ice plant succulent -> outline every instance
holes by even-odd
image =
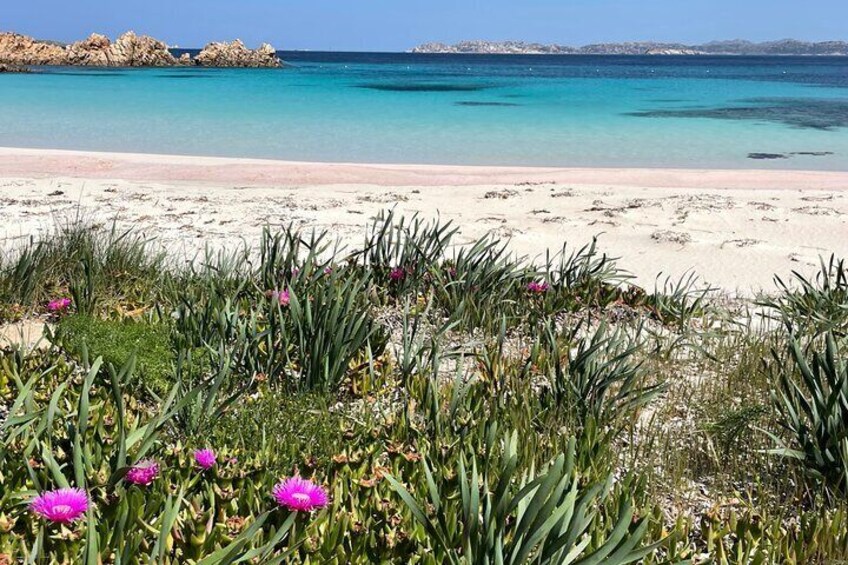
[[[217,457],[215,453],[212,449],[206,448],[207,449],[196,450],[194,454],[195,461],[202,469],[207,470],[214,466],[217,461]]]
[[[32,500],[30,507],[32,512],[51,522],[64,523],[70,523],[81,517],[89,509],[89,500],[86,492],[79,488],[61,488],[57,490],[43,492]]]
[[[66,311],[70,308],[72,302],[70,298],[65,297],[63,298],[59,298],[49,301],[47,307],[50,312],[56,314],[62,313]]]
[[[125,479],[130,483],[141,486],[149,486],[155,480],[159,473],[159,465],[153,460],[146,459],[139,462],[130,469],[126,474]]]
[[[543,281],[542,282],[532,281],[527,285],[527,289],[529,292],[539,294],[547,292],[550,288],[548,283]]]
[[[293,511],[303,511],[308,512],[326,506],[328,502],[328,496],[326,491],[320,486],[308,480],[295,476],[279,483],[272,489],[272,494],[277,503]]]

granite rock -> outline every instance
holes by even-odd
[[[187,53],[176,59],[165,43],[154,38],[129,31],[112,42],[107,36],[95,33],[85,39],[66,46],[53,42],[37,40],[17,33],[0,33],[0,63],[10,68],[43,65],[58,65],[104,67],[159,67],[182,66],[271,68],[282,67],[281,62],[272,46],[264,44],[257,49],[248,49],[240,40],[210,43],[194,59]]]
[[[148,36],[139,36],[131,31],[122,35],[113,43],[105,35],[93,34],[83,41],[77,42],[67,47],[67,64],[82,66],[115,67],[152,67],[173,66],[177,64],[177,60],[173,57],[165,43]]]
[[[261,45],[258,49],[252,50],[247,48],[242,41],[238,39],[230,43],[222,42],[215,42],[207,44],[195,58],[194,63],[200,66],[217,67],[273,68],[277,68],[283,66],[276,54],[276,50],[267,43]]]
[[[15,33],[0,33],[0,63],[14,66],[37,65],[59,65],[65,63],[65,48],[61,45],[49,42],[36,40],[30,37]]]

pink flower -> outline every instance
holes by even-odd
[[[212,449],[206,448],[207,449],[197,450],[194,453],[194,457],[196,462],[202,469],[207,470],[214,466],[216,464],[217,458],[216,454]]]
[[[85,491],[79,488],[61,488],[61,489],[45,492],[34,498],[30,505],[31,511],[45,519],[52,522],[65,523],[73,522],[83,515],[89,509],[89,499]]]
[[[405,269],[398,267],[392,269],[389,276],[392,281],[400,281],[404,279],[406,275]]]
[[[70,298],[64,297],[66,298],[61,298],[52,300],[48,303],[47,307],[50,312],[55,313],[60,313],[66,311],[70,307],[72,302]]]
[[[288,306],[290,301],[290,292],[287,290],[280,291],[276,290],[266,291],[266,296],[273,301],[278,301],[281,306]]]
[[[290,293],[288,290],[284,290],[280,292],[279,291],[278,296],[279,304],[282,306],[288,306],[290,301]]]
[[[547,282],[539,282],[533,281],[527,284],[527,290],[532,293],[544,293],[548,291],[550,287]]]
[[[125,478],[130,483],[142,486],[149,486],[158,475],[159,473],[159,466],[155,461],[147,459],[139,462],[127,472]]]
[[[325,267],[324,271],[323,271],[325,275],[328,275],[332,273],[333,272],[333,268],[329,266]]]
[[[280,506],[284,506],[293,511],[311,511],[315,509],[325,507],[328,503],[328,496],[326,491],[322,487],[302,478],[295,476],[279,483],[273,488],[272,493],[273,497]]]

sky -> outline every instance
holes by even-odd
[[[695,44],[717,39],[747,39],[758,41],[787,38],[806,40],[848,40],[848,0],[73,0],[2,0],[5,5],[0,11],[0,31],[15,31],[40,38],[69,42],[80,39],[94,31],[114,37],[130,29],[185,48],[201,47],[209,41],[240,38],[251,47],[267,41],[279,49],[371,51],[402,51],[428,41],[454,42],[465,39],[520,40],[568,45],[635,40],[676,41]]]

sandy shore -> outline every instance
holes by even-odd
[[[772,275],[814,269],[820,255],[848,255],[848,173],[807,171],[643,169],[564,169],[298,163],[240,159],[110,154],[0,148],[0,243],[13,241],[50,228],[55,219],[74,215],[79,207],[90,218],[105,222],[114,218],[166,243],[172,249],[192,253],[207,241],[225,245],[256,238],[264,225],[294,224],[327,229],[358,245],[370,217],[385,208],[455,221],[465,242],[489,232],[511,239],[516,252],[533,256],[568,243],[580,246],[599,234],[601,249],[613,255],[646,286],[652,286],[658,273],[678,276],[692,269],[712,285],[748,294],[761,288],[772,289]]]
[[[386,186],[459,186],[516,184],[523,182],[544,182],[575,185],[672,188],[805,189],[848,190],[848,172],[752,169],[748,170],[693,169],[500,167],[430,165],[318,163],[231,158],[26,149],[0,147],[0,175],[42,178],[63,176],[79,178],[174,182],[179,181],[223,184],[230,183],[242,186],[264,186],[348,184]]]

